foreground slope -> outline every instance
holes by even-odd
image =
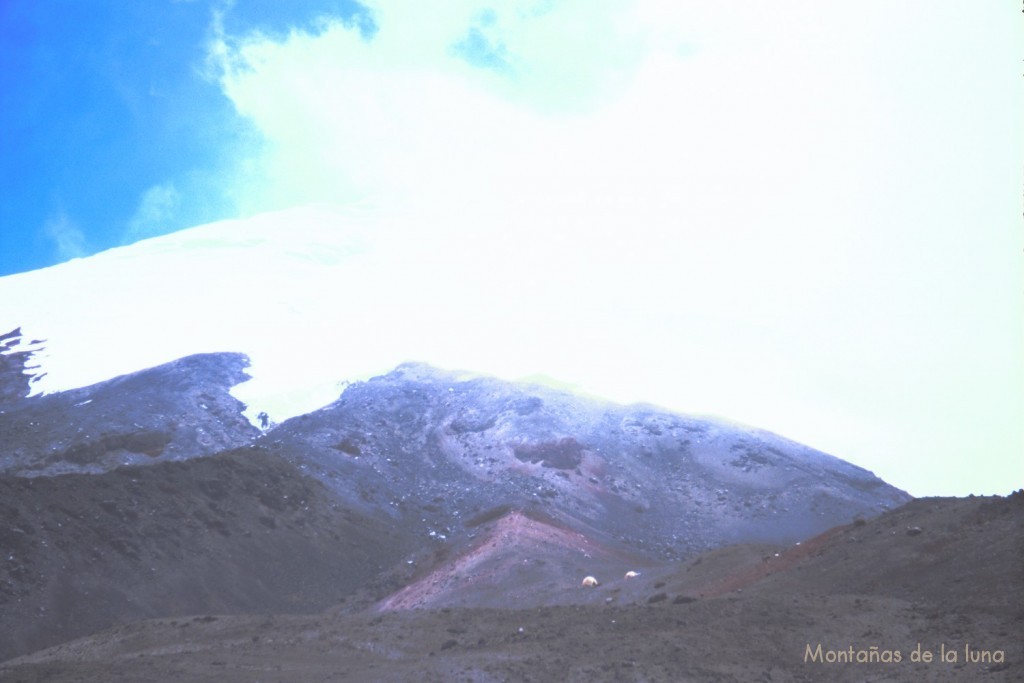
[[[1024,549],[1024,490],[1007,498],[929,499],[914,502],[862,524],[845,526],[761,561],[740,547],[719,549],[684,562],[665,563],[628,582],[613,580],[595,590],[572,588],[593,596],[590,604],[494,608],[459,607],[352,614],[337,611],[309,616],[204,617],[155,620],[111,630],[1,664],[0,679],[26,682],[172,680],[232,682],[253,681],[451,681],[821,681],[1018,681],[1024,676],[1024,646],[1019,638],[1024,621],[1024,578],[1019,560]],[[914,651],[932,652],[932,661],[914,661]]]
[[[405,549],[401,530],[338,506],[324,487],[272,456],[248,449],[206,458],[122,468],[106,474],[24,478],[0,477],[0,515],[5,521],[0,531],[0,660],[104,628],[145,618],[206,613],[308,612],[338,603],[397,561]]]

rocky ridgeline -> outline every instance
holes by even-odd
[[[42,343],[40,340],[31,340],[25,343],[20,327],[0,335],[0,411],[6,406],[29,396],[31,389],[31,381],[35,375],[32,370],[31,359],[33,353],[39,349]]]
[[[0,413],[0,435],[4,436],[0,453],[0,473],[22,476],[52,475],[75,472],[100,474],[125,465],[136,465],[208,455],[249,443],[261,433],[242,416],[243,404],[228,393],[231,387],[247,379],[248,358],[241,354],[205,354],[192,356],[83,388],[6,402]],[[25,361],[2,355],[8,364]]]

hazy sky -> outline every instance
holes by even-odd
[[[682,411],[718,414],[783,434],[862,465],[916,495],[1005,492],[1024,485],[1024,236],[1022,228],[1022,14],[1012,3],[989,1],[741,2],[699,1],[324,2],[58,2],[15,0],[0,5],[0,275],[29,270],[207,221],[313,204],[357,207],[364,256],[338,259],[367,276],[358,292],[330,292],[360,335],[403,334],[395,318],[415,316],[418,332],[391,348],[394,362],[416,359],[509,377],[542,374],[619,401],[645,400]]]

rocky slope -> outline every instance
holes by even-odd
[[[246,380],[247,359],[241,354],[201,354],[83,388],[8,402],[0,408],[0,435],[4,436],[0,454],[0,473],[22,476],[35,476],[77,472],[99,473],[129,464],[149,464],[210,454],[248,443],[261,433],[242,416],[243,404],[228,393],[231,387]],[[8,365],[8,377],[14,374],[16,361],[12,354],[0,356]]]
[[[851,464],[768,433],[718,421],[670,414],[648,406],[616,406],[538,387],[461,376],[414,364],[348,387],[336,403],[262,433],[246,421],[228,389],[245,379],[246,358],[236,354],[207,354],[188,358],[74,391],[32,398],[11,392],[0,416],[0,512],[9,523],[0,534],[0,660],[136,619],[204,613],[242,614],[314,611],[333,606],[340,615],[367,609],[388,613],[419,607],[544,606],[585,603],[595,595],[570,591],[585,574],[620,575],[630,567],[652,572],[730,543],[789,544],[835,526],[870,517],[908,501],[909,496]],[[11,369],[27,359],[7,354]]]
[[[319,411],[285,422],[262,441],[269,451],[302,466],[355,506],[386,511],[395,519],[426,534],[447,537],[473,527],[472,520],[493,510],[512,509],[533,512],[651,557],[679,558],[730,542],[792,542],[861,516],[870,516],[908,501],[910,496],[854,465],[769,433],[716,420],[681,416],[643,405],[623,406],[591,400],[537,386],[521,386],[487,378],[467,378],[411,363],[381,377],[349,386],[338,401]]]

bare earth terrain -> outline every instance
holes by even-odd
[[[198,356],[63,394],[28,398],[27,354],[17,355],[17,331],[0,339],[0,548],[0,682],[247,681],[1024,681],[1024,489],[1008,497],[912,498],[861,468],[769,433],[721,421],[668,414],[648,406],[612,406],[545,389],[458,376],[413,364],[349,388],[331,406],[262,431],[248,424],[227,389],[243,375],[246,359],[233,353]]]
[[[570,603],[523,608],[497,584],[490,601],[504,606],[406,609],[401,600],[385,600],[369,610],[352,614],[338,609],[307,616],[197,616],[146,621],[110,630],[0,664],[0,681],[126,681],[531,681],[908,681],[1024,680],[1024,553],[1024,491],[1007,498],[922,499],[864,524],[839,528],[805,544],[784,549],[735,547],[707,553],[690,561],[648,568],[634,579],[610,574],[596,589],[581,588],[574,577],[560,586]],[[931,661],[914,661],[918,647],[922,657],[931,652]]]

